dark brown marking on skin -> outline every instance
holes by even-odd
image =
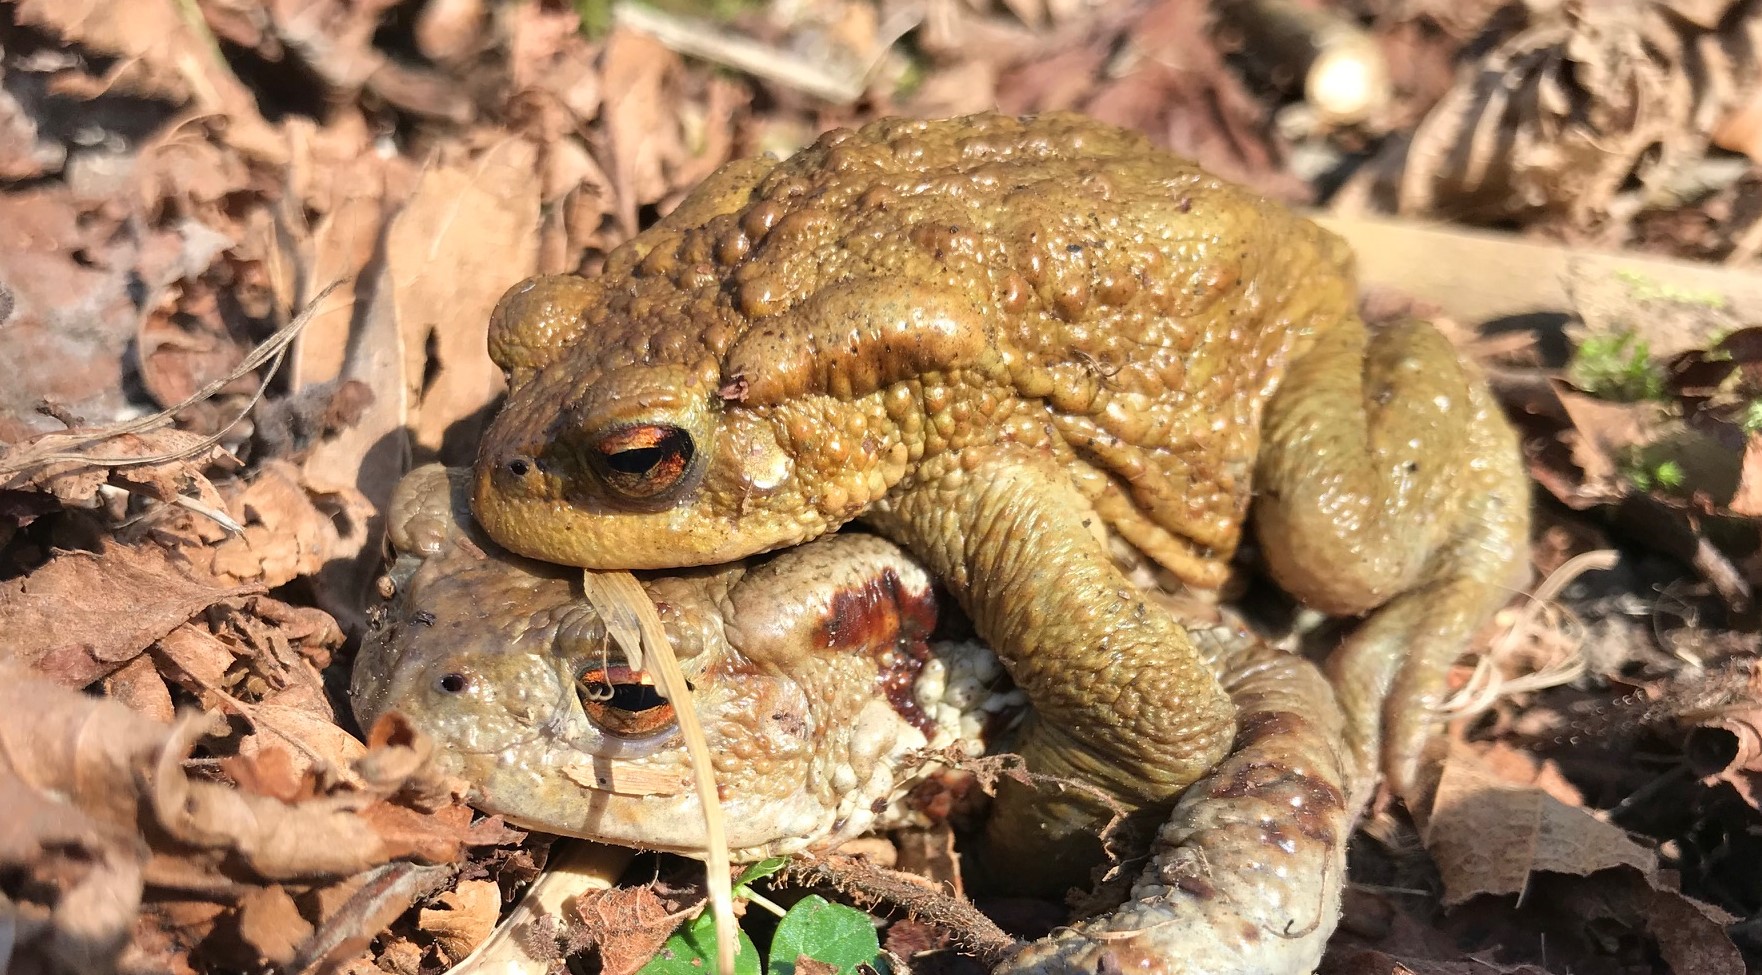
[[[934,729],[930,718],[915,701],[912,689],[929,655],[928,639],[936,624],[937,604],[931,589],[916,593],[906,590],[893,568],[887,568],[853,588],[842,588],[832,595],[830,610],[818,633],[820,644],[830,650],[867,652],[876,662],[878,686],[896,713],[927,735]]]
[[[1282,824],[1287,822],[1308,839],[1331,846],[1338,841],[1333,812],[1344,806],[1345,796],[1336,785],[1303,769],[1281,762],[1263,761],[1243,763],[1235,767],[1229,776],[1214,782],[1209,791],[1210,796],[1221,799],[1253,797],[1262,799],[1290,812],[1281,821],[1265,824],[1267,841],[1289,852],[1292,840],[1283,832]],[[1291,735],[1305,723],[1303,717],[1287,712],[1263,712],[1246,713],[1241,719],[1236,748],[1240,751],[1270,737]]]
[[[1239,721],[1238,730],[1233,751],[1238,753],[1267,739],[1292,735],[1296,729],[1307,723],[1302,717],[1288,712],[1256,711],[1243,714]]]
[[[1191,897],[1202,900],[1213,900],[1217,895],[1217,889],[1210,881],[1200,876],[1186,874],[1175,878],[1172,885]]]
[[[1158,952],[1141,950],[1129,940],[1115,944],[1101,954],[1097,964],[1098,975],[1155,975],[1167,970],[1167,958]]]

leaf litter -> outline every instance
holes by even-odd
[[[1553,583],[1505,613],[1456,676],[1460,703],[1430,805],[1409,813],[1381,797],[1353,849],[1354,890],[1324,971],[1722,972],[1762,960],[1755,585],[1762,580],[1762,348],[1754,263],[1762,248],[1762,183],[1744,174],[1754,148],[1756,4],[1314,4],[1356,43],[1374,43],[1391,69],[1388,98],[1360,121],[1339,121],[1304,99],[1301,58],[1241,42],[1198,1],[630,4],[587,32],[575,5],[241,0],[12,1],[0,44],[0,358],[29,365],[0,391],[0,762],[5,894],[20,971],[486,971],[508,958],[544,972],[583,950],[626,972],[703,902],[695,883],[614,885],[628,856],[579,851],[475,815],[424,765],[425,744],[394,722],[359,730],[337,696],[378,570],[385,498],[414,462],[467,462],[502,381],[482,350],[482,330],[499,291],[531,272],[594,271],[607,250],[664,212],[726,158],[798,147],[823,127],[884,114],[1077,108],[1135,128],[1262,192],[1347,214],[1422,213],[1513,230],[1562,254],[1551,323],[1466,316],[1449,326],[1521,424],[1540,503],[1533,561]],[[951,831],[883,840],[944,887],[839,858],[788,872],[789,883],[902,916],[883,939],[923,971],[977,970],[943,945],[994,954],[1059,910],[965,900]],[[1588,242],[1726,261],[1715,286],[1634,254],[1632,274],[1580,259]],[[1397,309],[1436,317],[1472,306],[1458,284]],[[721,38],[749,42],[767,63],[743,71]],[[1369,268],[1399,246],[1354,237]],[[1291,18],[1289,5],[1268,1],[1247,16]]]

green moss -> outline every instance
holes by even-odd
[[[1659,282],[1632,270],[1617,270],[1616,276],[1629,290],[1634,299],[1642,301],[1659,301],[1717,309],[1727,307],[1727,298],[1715,291],[1697,291]]]
[[[1762,400],[1751,400],[1746,405],[1739,419],[1739,424],[1745,435],[1755,435],[1762,432]]]
[[[598,39],[609,33],[612,25],[612,0],[574,0],[574,6],[580,19],[581,33],[590,38]]]
[[[1567,379],[1588,394],[1601,398],[1628,402],[1663,398],[1665,390],[1665,376],[1652,361],[1648,344],[1630,331],[1588,336],[1579,344],[1567,369]]]
[[[1649,467],[1642,464],[1627,468],[1624,472],[1630,482],[1641,491],[1658,491],[1662,493],[1675,493],[1681,489],[1686,480],[1686,475],[1679,463],[1666,460]]]
[[[642,5],[679,16],[716,23],[727,23],[746,11],[761,9],[765,0],[644,0]],[[600,39],[610,32],[613,19],[613,8],[620,2],[633,2],[633,0],[574,0],[574,5],[581,22],[581,32],[589,38]]]

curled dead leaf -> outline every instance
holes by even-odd
[[[1598,226],[1611,215],[1611,203],[1631,179],[1658,194],[1683,166],[1702,156],[1714,129],[1758,80],[1762,23],[1749,0],[1712,0],[1719,16],[1686,18],[1667,0],[1620,4],[1570,0],[1556,5],[1527,5],[1528,21],[1499,26],[1505,38],[1460,77],[1409,138],[1396,140],[1372,166],[1394,188],[1396,211],[1485,221],[1521,216],[1559,216],[1579,230]]]
[[[1624,831],[1594,817],[1582,807],[1569,805],[1535,785],[1516,785],[1500,777],[1468,747],[1458,741],[1447,757],[1422,837],[1436,862],[1444,884],[1443,904],[1455,907],[1480,894],[1518,894],[1527,888],[1533,875],[1543,872],[1586,875],[1619,866],[1630,866],[1649,879],[1657,875],[1657,855],[1633,842]]]
[[[0,584],[0,631],[9,634],[0,663],[22,665],[69,688],[79,688],[113,672],[199,612],[220,601],[258,591],[258,586],[228,587],[189,572],[182,558],[155,545],[135,546],[109,545],[99,552],[67,551],[28,575]]]
[[[293,898],[284,887],[278,884],[251,889],[245,893],[238,909],[238,927],[241,937],[258,955],[262,961],[275,966],[285,966],[292,961],[299,944],[312,934],[312,925],[302,915]]]
[[[418,928],[432,936],[447,959],[456,961],[464,958],[486,941],[496,924],[501,905],[501,894],[498,886],[490,880],[464,880],[455,889],[443,893],[436,898],[437,907],[423,909],[418,916]]]

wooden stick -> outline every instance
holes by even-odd
[[[1442,308],[1451,317],[1466,324],[1540,313],[1568,313],[1573,307],[1566,286],[1571,276],[1630,274],[1658,286],[1682,292],[1722,297],[1730,314],[1742,321],[1762,321],[1762,274],[1737,268],[1624,252],[1599,251],[1527,239],[1510,234],[1395,218],[1311,214],[1312,219],[1346,239],[1357,254],[1360,277],[1364,282],[1388,286]]]

